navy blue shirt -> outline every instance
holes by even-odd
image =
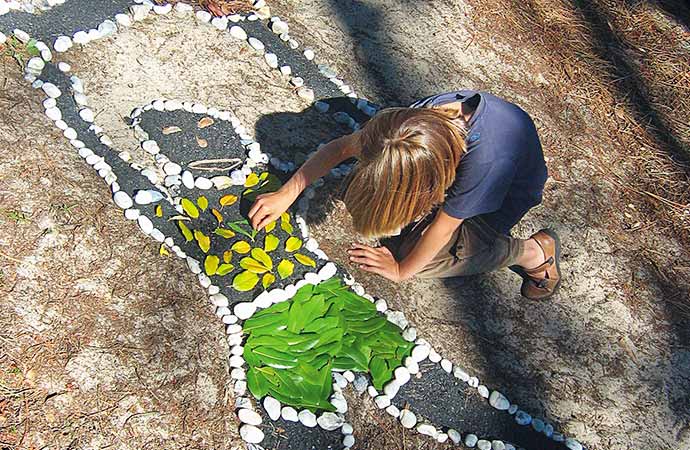
[[[453,185],[448,189],[443,209],[450,216],[461,219],[480,216],[498,232],[505,234],[525,215],[528,210],[541,202],[543,188],[548,175],[541,146],[534,123],[527,113],[517,106],[488,93],[468,90],[462,90],[429,97],[414,103],[411,107],[433,107],[457,101],[470,102],[476,109],[468,124],[466,143],[466,154],[461,158]]]

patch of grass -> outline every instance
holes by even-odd
[[[26,224],[31,223],[30,213],[21,210],[13,209],[7,210],[1,210],[2,217],[6,220],[10,220],[15,222],[17,224]]]
[[[2,47],[0,46],[2,56],[11,58],[16,61],[23,71],[27,61],[32,57],[40,55],[40,52],[36,46],[37,41],[34,38],[25,44],[20,41],[13,36],[11,36]]]

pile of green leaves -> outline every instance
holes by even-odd
[[[247,336],[243,355],[249,366],[247,377],[249,389],[258,399],[268,394],[288,405],[307,409],[333,411],[334,407],[328,402],[332,389],[331,370],[349,370],[370,374],[373,384],[378,390],[392,378],[394,369],[410,354],[413,344],[402,338],[400,329],[380,314],[369,300],[355,294],[334,277],[315,286],[309,285],[302,287],[290,301],[279,303],[257,313],[243,324],[243,329]]]

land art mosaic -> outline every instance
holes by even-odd
[[[88,88],[60,55],[76,45],[88,50],[88,43],[112,35],[136,22],[154,21],[159,15],[195,16],[197,20],[223,32],[221,38],[260,54],[269,67],[278,71],[301,99],[328,119],[356,131],[379,107],[362,98],[330,68],[291,34],[287,22],[273,15],[262,0],[256,1],[252,14],[217,17],[184,3],[158,4],[143,0],[71,0],[49,4],[53,7],[37,16],[19,9],[20,4],[0,0],[0,44],[26,47],[33,56],[25,63],[27,83],[45,93],[45,115],[63,134],[67,142],[110,187],[113,202],[123,210],[124,217],[159,244],[160,257],[180,257],[197,276],[226,331],[230,351],[229,362],[240,435],[250,449],[356,448],[353,427],[346,421],[351,412],[343,392],[351,388],[361,393],[366,391],[379,410],[398,419],[400,425],[435,440],[483,450],[558,449],[582,450],[583,446],[573,438],[562,435],[550,423],[529,414],[458,365],[440,356],[399,311],[389,310],[385,300],[373,298],[319,248],[304,219],[321,180],[305,191],[293,209],[261,231],[252,230],[245,215],[258,194],[276,191],[297,163],[279,159],[255,140],[233,112],[187,99],[152,99],[129,113],[129,124],[140,140],[139,154],[116,148],[90,105]],[[332,172],[335,177],[345,176],[350,168],[346,163]]]

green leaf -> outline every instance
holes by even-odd
[[[285,246],[285,250],[288,252],[293,252],[297,250],[302,247],[302,240],[296,237],[292,236],[287,239]]]
[[[197,198],[197,204],[202,211],[206,211],[207,207],[208,209],[208,204],[209,204],[207,199],[205,196],[201,196]]]
[[[372,378],[372,383],[375,388],[379,390],[383,388],[384,383],[388,381],[389,373],[389,369],[387,364],[385,360],[379,357],[375,357],[370,361],[369,368]]]
[[[247,386],[252,394],[257,398],[261,398],[267,395],[269,391],[270,385],[264,374],[252,366],[247,373]]]
[[[316,264],[315,261],[311,258],[305,255],[299,253],[295,253],[294,256],[297,261],[303,265],[312,267],[316,268]]]
[[[245,254],[249,252],[251,248],[250,244],[245,241],[237,241],[232,245],[231,250],[236,252],[240,254]]]
[[[270,271],[273,267],[273,262],[269,255],[261,248],[254,248],[250,251],[253,258],[261,263]]]
[[[192,201],[186,198],[182,198],[181,203],[184,212],[190,217],[195,219],[199,217],[199,212],[197,208]]]
[[[265,265],[251,257],[245,257],[240,260],[240,267],[246,270],[255,274],[262,274],[268,272],[269,270]]]
[[[256,285],[258,283],[259,279],[258,275],[252,272],[248,271],[244,271],[237,275],[233,280],[233,288],[240,292],[244,292],[252,290]]]
[[[278,369],[287,369],[297,367],[297,359],[288,353],[284,352],[265,346],[254,348],[253,353],[258,356],[261,361],[266,365]],[[279,376],[285,372],[282,371],[278,371]]]
[[[215,275],[218,269],[220,259],[214,255],[208,255],[205,259],[204,266],[206,274],[210,276]]]
[[[227,224],[231,229],[239,234],[246,236],[253,241],[258,231],[253,229],[247,220],[238,220],[240,221],[228,222]],[[248,229],[243,228],[242,225],[248,227]]]
[[[270,252],[274,250],[278,247],[280,241],[277,237],[271,234],[266,234],[266,235],[264,239],[264,249],[266,252]]]
[[[204,233],[199,230],[194,230],[194,236],[199,246],[204,253],[208,253],[208,252],[210,248],[210,238],[204,234]]]
[[[262,328],[268,326],[275,326],[276,333],[280,329],[281,325],[286,324],[287,318],[287,313],[285,313],[286,309],[275,313],[270,311],[275,307],[271,307],[254,314],[251,318],[246,320],[243,325],[243,331],[246,333],[250,333],[255,329]],[[260,313],[268,310],[269,312],[262,315]],[[289,308],[289,303],[285,302],[285,306]],[[282,303],[277,305],[282,305]]]
[[[294,271],[294,264],[288,260],[283,259],[278,265],[277,269],[279,276],[280,274],[281,279],[285,279],[292,275]]]
[[[194,238],[193,234],[189,228],[185,225],[183,221],[179,220],[177,222],[178,227],[182,233],[186,241],[189,242],[193,240]]]
[[[223,276],[229,273],[234,270],[234,266],[232,264],[226,263],[224,264],[220,264],[216,272],[217,275],[222,276]]]

